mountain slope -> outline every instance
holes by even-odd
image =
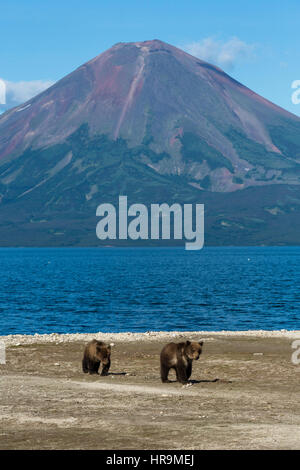
[[[119,194],[127,194],[133,202],[205,202],[207,218],[206,239],[212,244],[244,244],[269,243],[297,244],[300,201],[300,119],[266,100],[236,81],[219,69],[161,41],[156,40],[140,43],[118,44],[82,66],[30,101],[0,116],[0,244],[52,245],[61,244],[95,244],[96,206],[102,202],[116,202]]]

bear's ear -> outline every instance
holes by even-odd
[[[111,346],[109,345],[107,345],[107,350],[111,351]]]
[[[191,343],[191,342],[187,340],[185,344],[187,345],[185,346],[189,346]]]
[[[199,341],[199,344],[202,348],[203,344],[203,341]]]

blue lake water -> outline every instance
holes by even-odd
[[[222,330],[271,329],[300,329],[300,299],[299,290],[300,268],[300,247],[266,248],[244,247],[240,248],[205,248],[199,251],[186,251],[182,248],[106,248],[0,249],[1,280],[0,285],[0,335],[21,333],[26,334],[60,332],[122,332],[126,331],[143,332],[151,330]]]

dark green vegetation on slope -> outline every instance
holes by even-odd
[[[300,123],[289,120],[283,125],[271,126],[269,128],[270,135],[275,145],[282,151],[284,155],[290,158],[300,160]]]
[[[216,193],[198,190],[178,176],[161,175],[138,160],[141,152],[145,151],[141,147],[130,148],[124,139],[111,140],[103,135],[89,138],[88,127],[84,125],[62,144],[40,150],[26,150],[22,156],[2,166],[0,170],[0,180],[11,178],[21,172],[23,177],[6,184],[1,183],[2,202],[0,206],[0,245],[5,246],[84,246],[111,245],[115,243],[110,241],[100,243],[95,234],[95,230],[97,222],[96,209],[100,203],[109,202],[117,205],[119,195],[127,195],[129,204],[140,202],[148,206],[152,203],[205,203],[205,244],[216,245],[298,244],[297,235],[300,231],[300,186],[277,185],[248,188],[237,192],[225,193]],[[53,171],[68,155],[72,155],[70,162],[57,172]]]
[[[229,138],[237,152],[241,157],[256,166],[260,165],[266,168],[273,169],[282,169],[298,167],[300,168],[300,165],[297,165],[294,161],[290,161],[286,158],[282,156],[277,153],[268,151],[266,148],[250,139],[243,133],[233,129],[226,133],[227,137]]]
[[[189,161],[195,161],[202,162],[206,161],[211,169],[215,169],[221,167],[225,167],[232,173],[235,171],[230,161],[224,157],[221,153],[213,147],[209,145],[202,139],[197,135],[191,132],[186,132],[181,139],[182,147],[182,155],[184,160]]]

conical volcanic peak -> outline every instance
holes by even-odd
[[[206,208],[206,244],[297,244],[299,236],[300,206],[300,119],[266,100],[232,78],[219,68],[190,55],[175,47],[155,39],[150,41],[117,44],[78,68],[41,94],[0,116],[0,233],[2,245],[95,245],[96,207],[101,202],[116,202],[120,194],[128,195],[128,201],[144,203],[202,202]]]
[[[300,157],[298,144],[300,119],[266,100],[242,85],[220,69],[158,39],[148,41],[125,43],[119,43],[80,67],[50,88],[26,103],[5,113],[0,118],[0,161],[5,162],[19,157],[27,148],[38,149],[63,143],[83,125],[87,125],[90,137],[104,135],[113,142],[122,137],[131,148],[137,148],[139,160],[161,174],[184,176],[199,188],[215,191],[232,191],[250,186],[280,182],[299,183],[298,166]]]

